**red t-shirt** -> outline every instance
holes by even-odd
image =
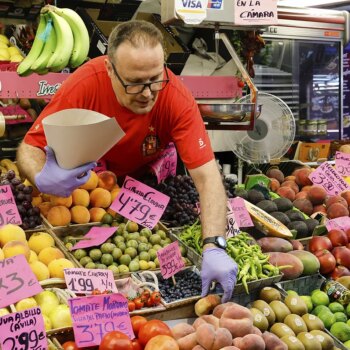
[[[135,174],[148,163],[156,159],[169,142],[174,142],[181,159],[188,169],[192,169],[202,165],[214,158],[213,152],[210,143],[204,124],[196,103],[191,93],[173,73],[169,71],[170,80],[165,89],[159,92],[157,100],[153,108],[149,113],[137,115],[119,104],[114,92],[104,64],[105,55],[91,60],[78,69],[64,82],[50,102],[41,113],[24,138],[25,143],[42,148],[46,146],[46,141],[41,119],[58,111],[71,108],[79,108],[91,110],[101,113],[107,116],[115,118],[125,133],[124,137],[108,152],[102,157],[107,163],[107,168],[120,176]]]

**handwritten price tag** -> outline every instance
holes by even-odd
[[[157,224],[165,209],[170,199],[169,197],[142,183],[132,178],[127,176],[119,193],[114,201],[111,205],[110,208],[125,217],[141,225],[152,229]]]
[[[10,314],[0,317],[0,338],[2,350],[26,350],[30,349],[35,350],[42,350],[47,349],[47,342],[43,319],[40,307],[37,307],[29,309],[23,311]]]
[[[174,143],[173,144],[172,142],[167,145],[166,149],[162,152],[160,154],[159,158],[150,165],[154,172],[157,177],[158,183],[170,176],[175,176],[176,174],[177,160],[177,156],[176,149]]]
[[[96,269],[72,268],[64,269],[64,273],[66,284],[68,289],[76,293],[81,293],[90,294],[96,289],[102,291],[106,290],[110,290],[113,292],[118,292],[114,279],[112,270]]]
[[[115,293],[117,294],[112,294],[72,298],[68,300],[73,322],[73,328],[76,342],[79,347],[95,346],[100,344],[101,340],[105,333],[113,331],[119,331],[124,333],[131,339],[135,338],[132,328],[128,307],[128,301],[121,293]]]
[[[328,220],[326,221],[325,225],[328,231],[332,230],[333,229],[340,229],[345,231],[350,228],[350,217],[348,216],[342,216],[344,217],[339,217],[334,219]]]
[[[240,232],[240,230],[237,224],[235,214],[230,203],[230,201],[227,201],[227,217],[226,234],[226,238],[229,238],[238,235]]]
[[[172,243],[157,251],[157,257],[158,257],[162,275],[165,279],[169,278],[178,272],[182,270],[185,265],[182,258],[178,243],[177,241]]]
[[[18,301],[24,298],[32,296],[39,293],[43,290],[24,256],[23,254],[6,259],[0,260],[0,307],[5,307]]]
[[[236,220],[239,227],[253,227],[254,225],[251,219],[250,215],[245,206],[244,200],[240,197],[239,197],[228,199],[235,215]]]
[[[92,227],[89,231],[84,237],[86,238],[82,240],[81,240],[74,245],[71,249],[72,250],[81,249],[100,245],[103,243],[116,232],[117,228],[118,227]]]
[[[255,1],[257,0],[244,1],[234,0],[234,23],[237,25],[259,25],[263,24],[268,25],[274,25],[278,23],[277,6],[277,0],[273,0]]]
[[[18,211],[12,191],[10,185],[2,185],[0,188],[0,227],[4,225],[9,224],[21,225],[22,221]]]
[[[345,153],[337,151],[335,155],[335,165],[337,172],[343,176],[346,176],[350,175],[350,154]]]
[[[350,189],[350,186],[346,183],[342,177],[328,162],[324,162],[315,170],[309,175],[309,177],[313,184],[322,186],[326,191],[330,195],[339,195],[342,191]]]

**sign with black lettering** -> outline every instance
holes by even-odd
[[[234,0],[234,23],[237,25],[275,25],[278,23],[277,8],[277,0]]]

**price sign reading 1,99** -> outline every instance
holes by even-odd
[[[0,338],[2,350],[43,350],[47,349],[47,343],[46,334],[44,326],[44,321],[39,307],[36,307],[19,312],[6,315],[0,318]]]
[[[142,183],[132,178],[127,176],[118,195],[110,207],[110,208],[128,219],[136,222],[141,225],[151,229],[156,225],[163,213],[170,199],[169,197]]]

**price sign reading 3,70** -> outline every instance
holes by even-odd
[[[136,222],[141,225],[151,229],[156,225],[163,213],[170,199],[169,197],[142,183],[130,177],[126,177],[122,187],[118,195],[110,207],[110,208],[128,219]]]

